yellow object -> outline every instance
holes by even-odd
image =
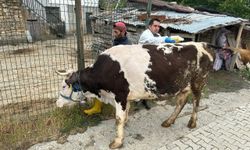
[[[179,36],[170,36],[170,38],[176,41],[176,43],[184,41],[184,38],[183,38]]]
[[[88,115],[92,115],[98,113],[100,113],[102,108],[102,102],[99,102],[101,101],[96,98],[94,98],[94,104],[92,108],[85,110],[84,109],[84,113],[86,113]]]

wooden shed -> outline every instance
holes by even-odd
[[[229,16],[222,14],[215,14],[207,12],[202,12],[194,9],[190,7],[186,7],[175,3],[170,3],[157,0],[153,2],[152,11],[150,17],[153,18],[157,18],[161,20],[161,34],[170,36],[173,35],[178,35],[182,37],[187,41],[202,41],[212,43],[214,43],[216,35],[221,28],[226,28],[232,32],[228,37],[230,46],[236,47],[236,41],[238,35],[239,46],[244,45],[249,47],[250,43],[250,34],[249,27],[244,27],[249,21],[238,17]],[[95,38],[93,48],[96,51],[102,51],[112,46],[112,24],[118,21],[123,21],[126,25],[128,29],[128,37],[134,44],[138,43],[139,37],[146,28],[146,20],[147,16],[146,7],[146,0],[130,0],[129,7],[113,11],[100,13],[92,17],[93,34]]]

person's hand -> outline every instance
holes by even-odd
[[[169,37],[166,37],[164,41],[166,42],[164,43],[174,43],[177,42]]]
[[[184,38],[181,37],[177,35],[178,36],[171,36],[169,37],[177,42],[175,43],[178,43],[184,41]]]

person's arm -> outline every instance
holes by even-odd
[[[148,30],[146,31],[144,31],[140,37],[139,42],[137,43],[142,44],[156,44],[163,43],[165,42],[165,38],[167,37],[154,37],[152,33]]]

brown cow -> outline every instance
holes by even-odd
[[[249,69],[250,65],[250,50],[246,49],[236,48],[229,47],[231,48],[228,48],[235,52],[238,52],[240,56],[240,59],[244,65],[246,65]]]
[[[202,90],[206,82],[209,72],[212,68],[214,55],[206,43],[186,42],[188,43],[154,45],[123,45],[115,46],[107,50],[100,54],[93,66],[84,69],[70,74],[65,81],[68,86],[64,86],[60,98],[57,102],[58,106],[63,106],[65,104],[69,105],[69,100],[73,92],[70,86],[77,87],[83,92],[85,97],[97,97],[103,101],[112,104],[116,110],[116,114],[117,136],[110,145],[110,148],[118,148],[122,146],[124,137],[124,126],[128,119],[129,106],[131,101],[139,99],[156,99],[163,96],[170,95],[176,96],[176,108],[169,118],[165,120],[162,124],[163,127],[168,127],[175,122],[176,118],[183,108],[187,101],[187,96],[191,93],[193,93],[193,111],[187,126],[190,128],[196,128],[197,112]]]

